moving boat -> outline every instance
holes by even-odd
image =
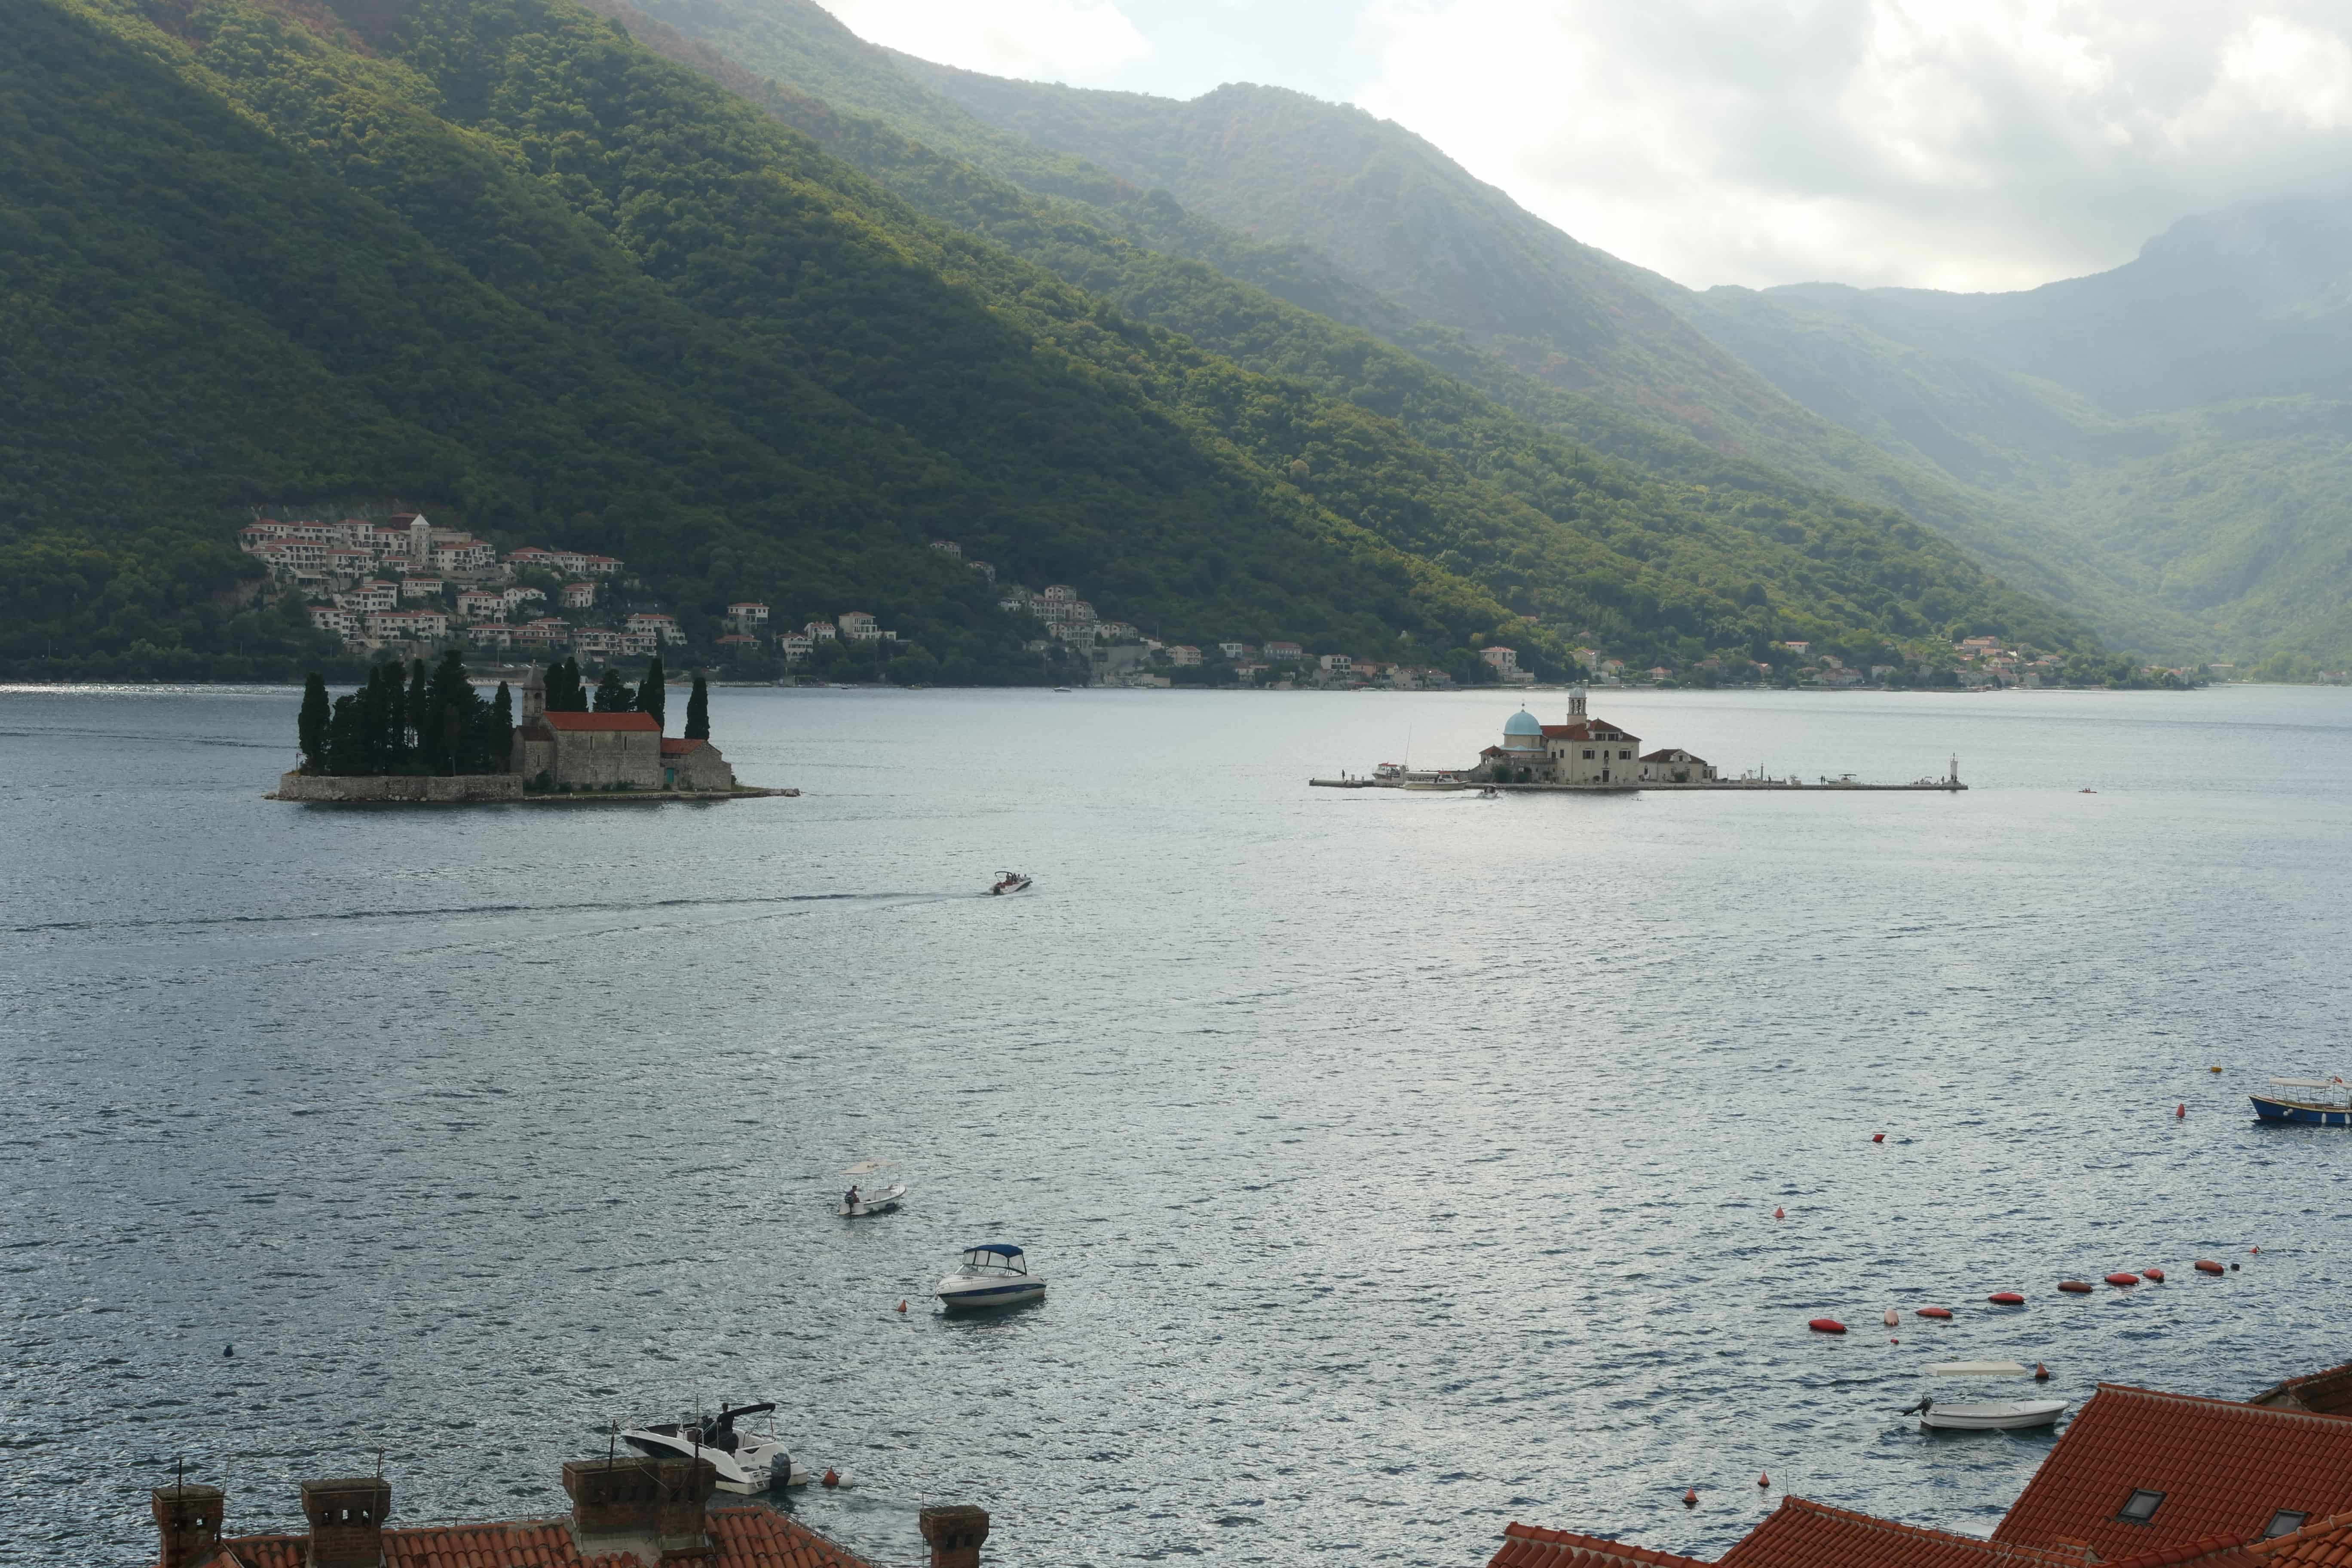
[[[1500,799],[1500,791],[1494,786],[1490,784],[1480,789],[1478,797],[1482,799]]]
[[[617,1437],[642,1454],[656,1458],[698,1458],[709,1461],[716,1470],[718,1489],[746,1495],[776,1487],[805,1484],[813,1477],[795,1466],[772,1431],[761,1436],[735,1430],[736,1417],[772,1412],[778,1407],[772,1401],[738,1407],[724,1407],[713,1417],[687,1417],[676,1422],[622,1429]]]
[[[1926,1396],[1904,1413],[1918,1413],[1921,1426],[1931,1430],[1969,1431],[2032,1429],[2052,1426],[2071,1404],[2063,1399],[2039,1399],[1942,1404]],[[1981,1381],[2034,1375],[2032,1370],[2016,1362],[1966,1362],[1944,1363],[1926,1369],[1932,1375]]]
[[[2340,1076],[2327,1079],[2271,1079],[2271,1088],[2296,1092],[2250,1096],[2259,1119],[2265,1121],[2337,1127],[2352,1126],[2352,1095]]]
[[[1000,873],[1000,879],[990,888],[989,891],[993,896],[1022,891],[1032,886],[1033,879],[1027,875],[1014,871],[1004,871]]]
[[[1047,1285],[1043,1277],[1030,1274],[1023,1247],[1006,1244],[986,1244],[967,1249],[957,1270],[940,1280],[934,1291],[948,1310],[1011,1306],[1043,1299]]]
[[[888,1214],[898,1211],[909,1189],[904,1183],[868,1193],[856,1187],[849,1189],[836,1205],[836,1214],[843,1217],[862,1217]]]

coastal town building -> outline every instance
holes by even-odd
[[[2352,1386],[2352,1367],[2280,1384],[2248,1404],[2102,1384],[2058,1440],[1988,1539],[1912,1526],[1790,1496],[1717,1560],[1726,1568],[2076,1568],[2103,1563],[2148,1568],[2336,1568],[2352,1561],[2352,1416],[2273,1403],[2299,1386],[2332,1405],[2340,1377]],[[1488,1568],[1706,1568],[1705,1561],[1604,1538],[1513,1522]]]
[[[836,617],[836,624],[841,637],[853,641],[877,640],[881,635],[872,614],[859,611],[844,612]]]
[[[1628,787],[1645,783],[1687,783],[1715,781],[1716,769],[1694,754],[1677,748],[1639,753],[1639,738],[1620,726],[1588,713],[1586,690],[1574,689],[1565,723],[1548,726],[1523,708],[1507,720],[1501,743],[1484,749],[1468,777],[1482,782]]]
[[[638,612],[629,615],[625,621],[625,627],[629,632],[658,637],[664,643],[683,643],[687,640],[672,615],[659,612]]]
[[[466,1524],[394,1524],[393,1485],[381,1475],[303,1480],[298,1487],[302,1531],[240,1535],[228,1532],[229,1496],[220,1488],[180,1480],[150,1492],[150,1511],[157,1534],[155,1568],[869,1568],[866,1561],[778,1509],[756,1503],[715,1507],[717,1471],[709,1459],[609,1455],[563,1463],[561,1480],[570,1507],[562,1516]],[[992,1526],[987,1510],[968,1505],[927,1505],[915,1517],[930,1568],[978,1568]]]
[[[1295,662],[1303,658],[1304,653],[1301,646],[1293,641],[1268,641],[1264,646],[1265,658],[1271,663]]]
[[[597,597],[598,584],[592,581],[576,581],[562,584],[560,591],[562,607],[568,609],[586,609],[593,606]]]
[[[509,767],[533,788],[560,790],[663,789],[723,791],[734,788],[734,774],[723,756],[709,741],[664,738],[658,721],[645,712],[551,712],[546,708],[546,679],[535,664],[522,684]]]
[[[770,618],[770,606],[764,603],[751,602],[737,602],[727,606],[726,618],[740,632],[755,633],[764,628]]]

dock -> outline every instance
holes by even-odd
[[[1970,787],[1958,779],[1926,779],[1902,784],[1871,784],[1844,779],[1733,779],[1687,782],[1600,783],[1443,783],[1344,776],[1339,778],[1309,778],[1309,786],[1339,789],[1412,789],[1418,793],[1459,793],[1490,788],[1504,793],[1630,794],[1650,792],[1918,792],[1958,793]]]

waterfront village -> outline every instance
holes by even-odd
[[[1754,1519],[1714,1568],[2339,1568],[2352,1561],[2352,1364],[2287,1379],[2244,1400],[2199,1396],[2100,1382],[1986,1536],[1915,1525],[1777,1490],[1770,1471],[1662,1478],[1647,1505],[1615,1503],[1616,1530],[1653,1541],[1686,1534],[1685,1517]],[[560,1467],[568,1510],[560,1515],[476,1523],[394,1523],[394,1484],[382,1473],[300,1481],[297,1497],[301,1530],[236,1532],[229,1516],[276,1512],[272,1504],[182,1476],[149,1493],[158,1568],[870,1568],[869,1562],[766,1500],[716,1498],[717,1468],[697,1454],[577,1458]],[[1612,1536],[1498,1518],[1489,1542],[1464,1541],[1456,1563],[1497,1568],[1710,1568],[1709,1560]],[[980,1568],[994,1523],[983,1507],[926,1501],[912,1518],[932,1568]],[[2008,1465],[1953,1469],[1981,1509],[1998,1504],[1980,1489]],[[1036,1562],[1042,1542],[1001,1540],[992,1562]],[[1171,1519],[1171,1548],[1197,1554],[1198,1524]],[[1570,1484],[1542,1506],[1571,1523],[1580,1508]],[[1727,1440],[1715,1466],[1728,1471],[1746,1445]],[[1845,1478],[1830,1468],[1817,1481],[1833,1495]],[[2003,1433],[1948,1439],[2000,1443]]]
[[[266,565],[276,588],[300,595],[313,626],[337,635],[353,656],[419,658],[453,646],[523,658],[636,659],[684,646],[719,668],[792,676],[840,647],[871,647],[877,675],[902,638],[870,612],[850,608],[791,625],[765,602],[742,599],[714,614],[688,615],[635,601],[639,585],[618,557],[532,545],[503,552],[463,530],[436,527],[423,514],[398,511],[381,521],[289,521],[260,517],[239,531],[239,547]],[[1031,621],[1027,648],[1055,679],[1101,686],[1416,690],[1482,684],[1528,687],[1544,682],[1511,645],[1486,637],[1446,666],[1380,659],[1284,639],[1178,642],[1150,635],[1132,623],[1103,616],[1070,584],[998,584],[996,568],[943,539],[929,545],[995,586],[999,609]],[[1933,653],[1858,662],[1806,640],[1770,642],[1750,658],[1706,657],[1680,665],[1632,666],[1588,640],[1573,647],[1567,676],[1599,686],[1983,689],[2125,684],[2178,688],[2233,677],[2231,666],[2085,668],[2059,653],[2007,646],[1992,636],[1970,636]]]

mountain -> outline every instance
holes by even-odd
[[[1360,398],[1282,366],[1300,312],[1253,289],[1218,306],[1277,326],[1265,369],[1247,367],[904,199],[769,112],[562,0],[22,1],[0,41],[0,261],[15,309],[0,327],[0,665],[21,673],[268,672],[320,652],[283,614],[240,610],[243,563],[226,542],[244,507],[392,492],[505,543],[553,542],[627,557],[642,595],[706,636],[729,599],[764,597],[787,619],[863,606],[910,637],[898,679],[1020,679],[1025,627],[972,575],[924,544],[950,538],[1017,579],[1081,583],[1107,614],[1192,638],[1283,637],[1364,655],[1431,658],[1505,636],[1541,669],[1586,635],[1629,654],[1685,658],[1796,634],[1861,648],[1967,626],[2064,648],[2084,632],[1899,518],[1801,494],[1733,493],[1643,473],[1557,439],[1358,332],[1315,340],[1311,352],[1354,360]],[[1170,258],[1092,229],[1071,241],[1126,290]]]

